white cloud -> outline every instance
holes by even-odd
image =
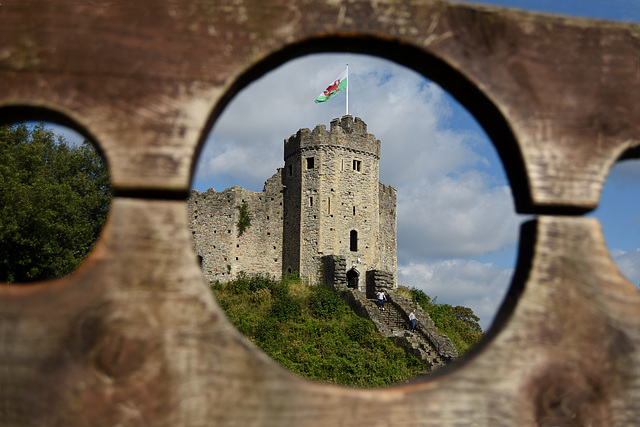
[[[408,188],[400,187],[398,193],[398,235],[401,258],[413,259],[417,257],[450,256],[457,257],[484,254],[500,250],[517,242],[520,220],[514,212],[513,203],[509,187],[503,186],[491,188],[488,182],[490,178],[479,171],[468,171],[455,177],[445,176],[433,181],[424,181]]]

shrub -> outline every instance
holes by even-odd
[[[243,205],[238,206],[239,214],[239,218],[237,224],[238,236],[241,236],[251,224],[252,216],[249,210],[247,202],[246,201],[241,204]]]
[[[310,306],[311,312],[314,317],[318,319],[338,319],[344,311],[344,303],[337,292],[321,285],[313,287],[312,300]]]

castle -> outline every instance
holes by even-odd
[[[367,131],[367,124],[359,118],[346,115],[332,120],[329,132],[324,125],[317,125],[313,131],[302,129],[284,141],[284,166],[266,181],[262,192],[249,191],[239,187],[233,187],[220,192],[210,189],[204,192],[192,191],[188,203],[193,244],[206,280],[231,281],[240,270],[250,274],[265,274],[279,278],[284,274],[296,272],[308,283],[343,284],[371,294],[378,288],[395,288],[397,284],[397,246],[396,189],[379,182],[380,141]]]

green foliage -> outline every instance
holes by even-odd
[[[112,192],[106,166],[100,157],[87,141],[78,146],[72,146],[61,136],[57,136],[43,124],[30,127],[24,124],[16,124],[0,127],[0,282],[26,282],[56,278],[71,272],[86,258],[103,228],[112,196]]]
[[[226,284],[212,283],[211,288],[233,324],[275,360],[287,368],[307,378],[357,387],[378,387],[400,382],[425,372],[429,369],[412,355],[408,355],[391,341],[377,334],[372,322],[359,317],[343,302],[338,293],[321,286],[307,286],[293,275],[279,281],[263,276],[249,276],[240,272],[236,280]]]
[[[238,207],[239,213],[239,218],[237,224],[238,232],[238,236],[241,236],[251,224],[252,216],[249,210],[247,202],[245,201]]]
[[[429,314],[433,322],[440,332],[448,336],[460,354],[464,354],[481,340],[483,336],[483,332],[479,324],[479,319],[470,308],[461,306],[454,307],[448,304],[439,304],[436,302],[437,298],[432,299],[421,290],[412,287],[409,292],[413,301],[419,304],[425,312]]]
[[[330,320],[333,319],[339,319],[343,313],[343,309],[344,303],[338,294],[338,293],[331,290],[324,286],[314,286],[312,293],[312,300],[310,304],[311,312],[314,318]]]

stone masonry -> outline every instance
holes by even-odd
[[[330,271],[331,281],[339,280],[365,292],[375,278],[386,288],[397,287],[397,254],[396,189],[379,182],[380,141],[367,131],[367,125],[359,118],[347,115],[332,120],[328,132],[323,124],[312,129],[302,129],[284,141],[284,168],[278,170],[265,184],[262,192],[254,192],[235,187],[220,192],[210,189],[202,193],[192,190],[188,204],[194,248],[200,259],[206,280],[230,281],[241,271],[278,277],[284,274],[296,272],[309,283],[328,282],[322,275]],[[242,203],[247,204],[251,219],[250,226],[241,234],[237,228]],[[341,261],[329,267],[337,259]]]
[[[459,357],[457,350],[448,337],[439,331],[428,314],[417,304],[391,290],[385,290],[387,300],[384,311],[379,310],[374,297],[370,297],[345,285],[341,284],[335,288],[340,291],[342,297],[356,314],[373,322],[379,334],[393,340],[408,352],[414,355],[424,363],[430,367],[432,371],[446,365]],[[409,313],[416,309],[417,324],[415,333],[410,330]]]

